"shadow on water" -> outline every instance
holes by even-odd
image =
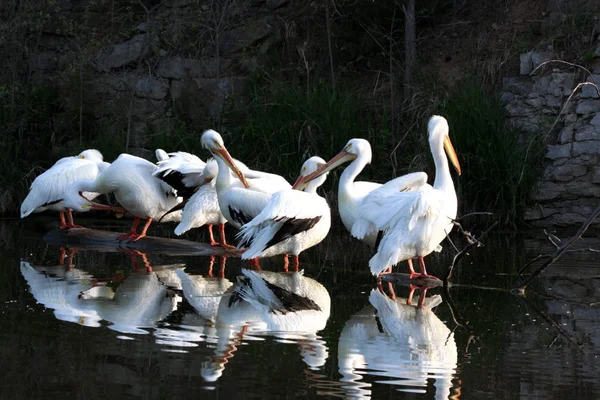
[[[177,396],[276,398],[285,396],[359,398],[586,398],[600,398],[600,328],[600,261],[590,251],[572,252],[542,274],[524,300],[509,293],[516,282],[516,271],[536,254],[554,249],[545,239],[524,235],[494,235],[485,240],[486,247],[475,250],[458,265],[451,288],[429,288],[422,309],[406,304],[410,288],[396,284],[393,291],[380,289],[366,267],[370,251],[340,230],[333,230],[325,242],[301,255],[301,272],[283,272],[281,257],[264,260],[260,271],[253,271],[249,264],[234,257],[177,255],[151,251],[144,253],[107,246],[63,246],[46,243],[34,222],[6,221],[0,224],[0,310],[4,319],[0,329],[2,368],[1,398],[40,398],[66,395],[97,398],[129,396],[136,398],[171,398]],[[453,256],[449,245],[444,252],[427,258],[432,270],[441,275]],[[127,223],[97,224],[97,228],[123,232]],[[155,228],[154,235],[172,237],[168,226]],[[597,241],[587,240],[580,247],[600,247]]]

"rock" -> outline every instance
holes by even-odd
[[[526,117],[531,116],[535,114],[535,110],[533,110],[525,104],[517,102],[508,103],[504,106],[504,110],[507,116],[512,117]]]
[[[242,93],[246,83],[246,79],[235,77],[228,77],[219,79],[194,78],[184,82],[173,80],[171,86],[171,95],[174,101],[180,105],[187,113],[189,118],[200,123],[204,123],[206,117],[217,118],[220,114],[222,110],[224,102],[230,98],[237,97]],[[199,97],[198,93],[203,93]]]
[[[598,91],[595,86],[589,85],[586,85],[582,86],[581,91],[579,94],[579,98],[599,98]],[[594,82],[598,85],[600,85],[600,75],[595,74],[591,76],[593,77],[588,77],[587,82]]]
[[[506,92],[512,92],[510,93],[526,96],[530,93],[534,92],[533,88],[533,82],[528,78],[516,76],[514,77],[507,77],[503,78],[503,90]]]
[[[140,34],[133,37],[128,41],[123,43],[111,46],[99,59],[98,63],[100,70],[113,69],[126,65],[148,54],[150,47],[150,42],[148,34]]]
[[[570,113],[565,115],[564,120],[565,123],[568,124],[574,123],[577,119],[577,114],[573,113]]]
[[[562,145],[552,145],[548,146],[548,151],[545,157],[552,160],[570,157],[573,145],[570,143]]]
[[[551,52],[535,51],[537,52],[531,52],[531,60],[533,67],[533,69],[537,68],[538,66],[547,61],[552,60],[554,54]]]
[[[575,135],[575,140],[578,141],[596,140],[600,139],[600,136],[594,127],[590,125],[583,125],[576,130]]]
[[[177,57],[168,57],[160,60],[157,69],[157,74],[163,78],[178,79],[196,78],[201,77],[211,78],[216,76],[219,69],[223,72],[230,69],[231,65],[231,60],[221,58],[220,60],[214,57],[207,57],[200,59],[189,59]]]
[[[576,157],[583,154],[589,154],[591,155],[600,153],[600,141],[588,140],[589,141],[574,142],[572,150],[572,156]]]
[[[525,100],[525,104],[526,104],[535,108],[541,108],[544,104],[543,98],[539,97],[535,97],[537,98],[530,98]]]
[[[237,52],[241,50],[251,48],[259,41],[265,38],[273,32],[273,28],[269,21],[269,18],[265,18],[254,22],[240,28],[224,32],[221,37],[220,44],[220,52],[225,55]]]
[[[143,97],[148,98],[159,100],[165,98],[169,90],[168,84],[163,81],[150,76],[146,76],[139,79],[135,84],[135,95],[139,97]]]
[[[573,141],[573,134],[574,130],[573,126],[569,125],[566,125],[562,130],[559,136],[559,143],[562,144],[569,143]]]
[[[600,100],[582,100],[577,103],[576,110],[575,110],[577,114],[583,115],[587,114],[594,113],[600,110]]]
[[[555,181],[561,182],[570,181],[575,178],[583,176],[587,173],[587,168],[583,165],[571,163],[567,163],[559,167],[555,167],[550,170],[551,179]]]
[[[588,123],[596,129],[596,131],[600,132],[600,112],[597,112],[590,122]]]
[[[520,54],[520,74],[523,75],[528,75],[533,71],[533,67],[531,55],[531,52],[526,53]]]
[[[287,5],[289,2],[289,0],[267,0],[266,3],[267,7],[271,10],[274,10],[283,6]]]

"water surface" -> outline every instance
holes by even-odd
[[[3,320],[0,330],[2,364],[0,398],[41,398],[71,396],[86,398],[125,397],[151,399],[199,396],[206,398],[255,398],[308,397],[441,399],[446,398],[484,398],[505,399],[528,398],[600,398],[600,264],[596,253],[585,251],[568,253],[538,279],[523,299],[508,292],[517,283],[516,271],[538,253],[554,251],[552,245],[535,232],[526,234],[496,234],[486,239],[484,248],[475,249],[461,261],[449,289],[429,289],[424,310],[405,305],[409,287],[395,285],[396,300],[391,299],[388,285],[383,284],[384,294],[377,290],[375,280],[368,272],[369,250],[341,229],[333,230],[325,242],[301,255],[303,275],[282,272],[283,260],[277,257],[261,262],[265,279],[295,279],[295,284],[310,287],[307,313],[266,314],[261,305],[231,297],[241,275],[251,265],[236,258],[169,256],[150,252],[144,257],[115,249],[64,248],[45,242],[42,236],[53,221],[39,216],[26,221],[12,220],[0,222],[0,310]],[[443,276],[455,251],[445,242],[443,253],[428,257],[428,270]],[[117,231],[127,230],[123,222],[87,221],[89,227]],[[154,228],[153,235],[170,237],[171,225]],[[580,245],[600,248],[599,240],[587,240]],[[187,238],[202,240],[204,235],[198,231]],[[238,301],[240,305],[233,313],[227,306]]]

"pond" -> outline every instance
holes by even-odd
[[[600,398],[600,262],[596,252],[583,250],[567,253],[536,280],[523,299],[511,294],[517,270],[536,255],[555,250],[542,233],[494,234],[484,240],[485,247],[474,249],[459,264],[450,287],[427,290],[424,310],[406,305],[409,287],[383,284],[383,294],[366,267],[371,251],[340,228],[334,228],[324,242],[300,256],[302,273],[283,272],[281,257],[261,261],[262,271],[250,272],[250,264],[235,257],[183,256],[154,253],[140,254],[109,247],[64,246],[43,240],[48,227],[57,227],[52,218],[38,216],[25,220],[0,221],[0,274],[1,352],[0,398],[55,398],[66,396],[89,399],[102,398],[257,398],[308,397],[430,399]],[[303,311],[265,312],[265,302],[244,300],[233,290],[251,280],[257,288],[261,278],[265,281],[288,281],[288,285],[302,287]],[[428,271],[443,276],[456,251],[445,241],[443,253],[427,257]],[[81,220],[89,228],[126,232],[127,221],[114,222]],[[171,224],[150,228],[154,236],[173,237]],[[579,248],[600,248],[599,239],[587,239],[577,244]],[[187,239],[203,240],[204,232],[194,232]],[[405,273],[406,264],[395,268]],[[237,303],[234,313],[228,306]]]

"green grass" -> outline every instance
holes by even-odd
[[[458,180],[461,214],[478,211],[493,212],[503,225],[517,226],[521,223],[524,210],[530,198],[530,192],[540,174],[540,144],[530,136],[517,129],[506,126],[501,102],[498,96],[487,93],[476,78],[464,83],[454,91],[443,106],[441,112],[449,121],[451,139],[455,145],[464,173]]]
[[[224,124],[225,140],[233,156],[241,159],[253,168],[277,172],[291,179],[297,176],[302,162],[309,157],[315,155],[328,159],[338,153],[349,139],[356,137],[368,139],[372,145],[374,154],[381,154],[389,142],[389,132],[385,129],[387,116],[385,112],[375,113],[368,106],[367,101],[351,88],[340,86],[334,90],[327,84],[316,84],[307,90],[305,86],[296,82],[277,82],[263,80],[255,82],[252,88],[250,103],[245,112],[232,120],[236,121],[229,128]],[[382,162],[374,155],[374,166]]]

